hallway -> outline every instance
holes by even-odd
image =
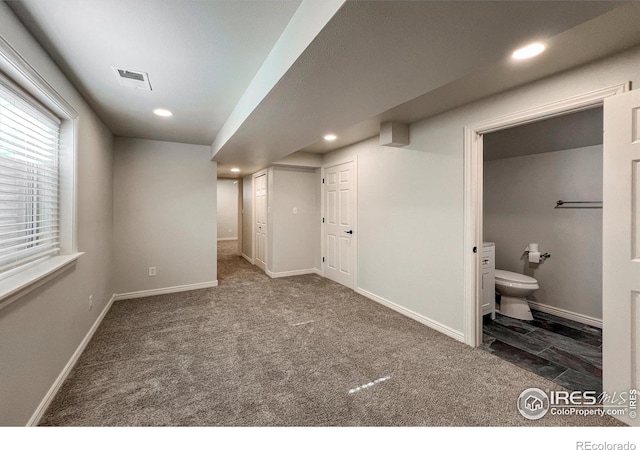
[[[237,254],[238,240],[224,240],[217,243],[218,257],[218,281],[219,285],[224,285],[265,281],[270,280],[263,271],[248,262],[243,258]]]

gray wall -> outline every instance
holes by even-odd
[[[271,179],[270,183],[271,189],[269,194],[270,215],[272,219],[269,237],[271,252],[269,258],[270,264],[268,268],[271,272],[278,273],[317,268],[317,258],[320,242],[320,208],[317,194],[320,188],[319,175],[315,169],[275,167],[270,172]],[[293,208],[297,208],[297,213],[293,213]]]
[[[239,191],[238,184],[239,180],[223,179],[217,180],[217,239],[238,239],[238,197]]]
[[[410,125],[410,145],[403,148],[387,148],[379,146],[376,138],[325,155],[325,163],[342,160],[351,155],[358,155],[358,286],[462,335],[464,320],[463,220],[464,214],[464,127],[479,122],[628,81],[640,82],[638,67],[640,48],[635,48],[619,55],[488,98]]]
[[[553,209],[557,200],[602,200],[602,145],[489,161],[484,164],[484,239],[496,243],[496,268],[522,273],[536,278],[541,288],[530,298],[540,303],[594,318],[602,319],[602,209]],[[530,265],[521,255],[529,242],[539,243],[541,252],[548,252],[553,256],[540,265]]]
[[[462,128],[455,125],[441,133],[439,126],[428,132],[414,131],[411,137],[411,148],[379,147],[377,137],[325,155],[325,164],[333,164],[357,156],[358,168],[358,256],[357,284],[359,288],[456,330],[462,330],[462,167],[462,148],[454,149],[444,141],[462,134]],[[432,143],[431,139],[441,140]]]
[[[209,161],[210,148],[206,146],[124,138],[117,138],[115,144],[114,177],[115,293],[123,293],[209,282],[217,280],[216,197],[216,163]],[[148,277],[148,269],[151,265],[157,267],[157,276]]]
[[[251,260],[253,257],[253,234],[252,230],[253,212],[253,180],[251,175],[249,175],[240,180],[243,184],[243,189],[242,226],[243,233],[242,234],[243,238],[242,245],[242,253]]]
[[[0,2],[0,29],[4,38],[79,112],[77,156],[77,227],[79,251],[84,252],[73,269],[0,310],[0,425],[22,425],[26,424],[108,302],[113,292],[112,283],[113,205],[112,198],[112,156],[113,138],[108,130],[54,63],[23,27],[4,2]],[[88,300],[90,295],[94,295],[94,305],[90,312]]]

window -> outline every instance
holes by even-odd
[[[59,252],[59,149],[61,121],[25,94],[17,91],[8,83],[0,79],[0,280],[18,271],[34,265]]]
[[[71,269],[82,254],[78,252],[76,226],[76,161],[78,112],[0,35],[0,309],[6,306]]]

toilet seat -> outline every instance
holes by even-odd
[[[530,286],[537,285],[537,281],[535,278],[531,277],[521,274],[509,271],[503,270],[495,270],[495,278],[496,282],[500,282],[508,285],[512,284],[515,285],[519,285]]]

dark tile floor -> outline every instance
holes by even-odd
[[[522,321],[497,314],[496,319],[492,321],[489,316],[485,316],[483,330],[483,349],[503,359],[552,381],[570,390],[592,390],[602,392],[602,334],[600,329],[538,311],[533,311],[534,321]]]

